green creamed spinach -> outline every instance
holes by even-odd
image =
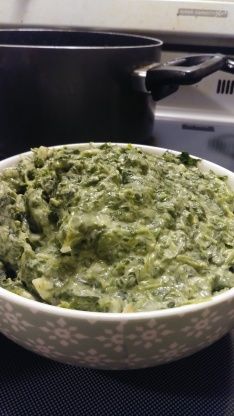
[[[0,177],[0,286],[22,296],[67,308],[82,310],[106,312],[124,312],[145,311],[169,308],[203,301],[234,286],[234,194],[227,185],[226,178],[217,176],[214,172],[202,173],[199,169],[199,161],[192,158],[186,153],[177,156],[167,152],[160,156],[148,154],[130,145],[122,147],[105,143],[100,147],[90,146],[85,150],[64,147],[57,149],[42,147],[33,150],[33,155],[22,159],[17,166],[6,169]]]

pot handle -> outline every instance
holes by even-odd
[[[177,90],[180,85],[188,85],[197,83],[205,77],[219,70],[225,70],[223,71],[234,73],[234,60],[221,54],[207,54],[205,55],[193,55],[187,56],[167,62],[166,64],[161,65],[157,64],[146,68],[145,77],[145,88],[151,93],[154,100],[159,100],[171,94]]]

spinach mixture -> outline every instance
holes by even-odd
[[[97,148],[91,143],[85,151],[67,147],[56,149],[41,147],[33,150],[33,155],[22,158],[18,165],[4,170],[0,177],[0,286],[25,297],[65,308],[103,312],[133,312],[171,308],[191,303],[198,303],[234,286],[234,193],[229,189],[225,177],[220,177],[213,172],[203,173],[199,170],[199,161],[184,153],[177,156],[167,152],[160,156],[148,154],[130,145],[122,147],[106,143]]]

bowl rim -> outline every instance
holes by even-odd
[[[82,319],[86,318],[91,321],[117,321],[126,322],[145,319],[157,319],[175,317],[181,317],[197,312],[206,310],[224,303],[231,303],[234,298],[234,287],[220,294],[216,295],[209,300],[198,303],[183,305],[175,308],[150,311],[145,311],[125,313],[101,312],[84,311],[80,310],[68,309],[40,302],[32,299],[28,299],[7,290],[0,287],[0,298],[2,298],[8,303],[12,304],[28,309],[33,313],[37,314],[40,312],[55,316],[59,318],[65,318]]]
[[[21,296],[0,287],[0,297],[6,301],[28,309],[35,313],[42,312],[60,317],[87,319],[98,321],[121,321],[125,322],[144,319],[152,319],[181,316],[199,311],[203,311],[211,307],[219,305],[223,303],[231,303],[234,299],[234,287],[212,297],[208,300],[201,301],[197,303],[188,304],[172,308],[157,310],[125,313],[119,312],[101,312],[85,311],[72,309],[68,309],[48,304]],[[66,147],[83,148],[98,147],[106,143],[122,147],[130,145],[139,148],[148,153],[157,155],[168,151],[176,155],[182,152],[160,147],[129,143],[103,142],[91,143],[78,143],[50,146],[46,146],[52,149]],[[232,187],[234,188],[234,173],[223,167],[207,160],[193,155],[189,155],[200,160],[201,171],[207,171],[212,170],[216,173],[226,176],[233,181]],[[33,151],[28,151],[8,158],[0,161],[0,172],[8,167],[14,166],[20,159],[31,155]]]

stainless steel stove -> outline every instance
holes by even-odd
[[[165,61],[185,54],[204,53],[217,51],[234,56],[234,0],[225,1],[201,0],[197,1],[157,0],[82,0],[67,0],[63,2],[55,0],[21,0],[10,0],[1,4],[0,15],[0,25],[39,26],[58,26],[101,29],[117,31],[138,32],[146,34],[152,34],[164,40],[165,44],[162,59]],[[213,161],[234,171],[234,75],[217,72],[196,85],[188,87],[181,87],[177,93],[159,102],[155,114],[155,145],[186,151]]]

